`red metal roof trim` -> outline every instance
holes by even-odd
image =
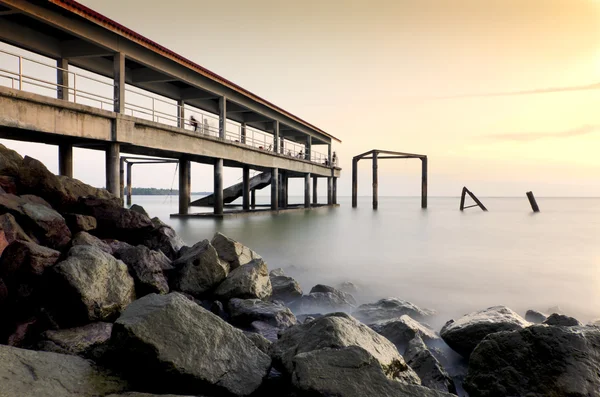
[[[210,78],[219,82],[273,109],[278,111],[315,130],[341,143],[339,139],[266,100],[230,81],[184,57],[153,41],[139,34],[111,19],[81,4],[74,0],[49,0],[49,2],[98,24],[104,27],[107,25],[121,35],[133,39],[148,48],[187,66]]]

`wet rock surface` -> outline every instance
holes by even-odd
[[[556,313],[552,313],[549,317],[542,322],[546,325],[561,326],[581,326],[582,324],[575,318],[560,314]]]
[[[262,259],[262,257],[253,251],[251,249],[236,241],[227,237],[221,233],[217,232],[212,239],[211,243],[217,251],[220,258],[229,264],[231,272],[239,267],[247,264],[256,259]]]
[[[410,302],[396,298],[386,298],[373,303],[360,305],[352,314],[358,319],[366,323],[372,323],[377,321],[393,319],[404,315],[408,315],[412,318],[418,320],[435,314],[435,311],[428,309],[423,309]]]
[[[266,299],[270,297],[272,293],[272,288],[266,263],[261,259],[256,259],[232,271],[227,277],[217,288],[213,294],[219,299],[226,301],[233,298],[252,299]]]
[[[404,352],[410,341],[417,337],[417,336],[427,343],[435,344],[440,342],[441,338],[434,331],[418,322],[407,315],[402,315],[404,316],[389,320],[382,320],[368,325],[376,332],[385,337],[393,343],[394,343],[400,352]]]
[[[117,249],[114,253],[115,258],[119,259],[127,265],[130,274],[133,278],[135,283],[137,296],[141,297],[150,293],[160,293],[165,294],[169,292],[168,282],[166,277],[164,271],[172,269],[171,262],[161,251],[154,251],[142,245],[134,246],[131,246]]]
[[[436,357],[428,348],[419,335],[416,335],[408,344],[407,348],[403,356],[407,363],[417,374],[421,380],[421,384],[433,390],[448,392],[456,394],[456,388],[453,381]]]
[[[296,324],[297,320],[293,313],[284,305],[276,303],[263,301],[259,299],[244,299],[232,298],[228,304],[228,310],[231,322],[238,325],[247,326],[256,321],[260,321],[278,328],[286,328]]]

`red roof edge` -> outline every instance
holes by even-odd
[[[120,35],[126,37],[151,50],[169,58],[200,73],[201,74],[219,82],[238,92],[267,106],[319,132],[336,141],[341,143],[341,140],[329,134],[317,127],[249,91],[184,57],[153,41],[107,17],[81,4],[74,0],[47,0],[51,3],[80,16],[103,27],[107,28]]]

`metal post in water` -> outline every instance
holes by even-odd
[[[428,194],[428,160],[426,156],[421,158],[422,164],[422,170],[421,193],[421,205],[422,209],[426,209],[427,208]]]
[[[372,204],[374,210],[378,209],[378,161],[377,163],[378,152],[374,150],[372,157],[372,189],[373,199]]]
[[[533,191],[528,191],[530,192],[526,192],[527,197],[532,208],[533,212],[540,212],[540,210],[533,193],[531,192]]]
[[[358,159],[354,158],[352,164],[352,207],[355,208],[357,207],[357,193],[358,177],[358,173],[357,169],[358,165]]]

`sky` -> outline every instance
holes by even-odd
[[[292,1],[234,0],[223,2],[192,0],[149,1],[145,0],[80,0],[83,4],[202,65],[317,126],[344,141],[333,146],[343,169],[337,195],[351,195],[351,159],[355,155],[375,148],[429,155],[429,194],[433,196],[458,196],[464,185],[479,196],[520,196],[531,189],[539,196],[600,196],[600,0],[398,0],[392,1],[316,0]],[[418,195],[420,191],[420,162],[416,160],[380,160],[379,195]],[[75,177],[98,186],[104,185],[103,152],[75,150]],[[134,186],[168,188],[177,184],[173,165],[141,167],[134,173]],[[42,159],[52,171],[57,171],[56,147],[2,141],[22,153]],[[211,167],[194,165],[192,169],[192,190],[199,191],[212,190]],[[359,164],[359,195],[370,195],[370,164],[365,161]],[[241,169],[225,170],[225,184],[236,183],[241,177]],[[301,180],[290,184],[291,194],[301,194]]]

